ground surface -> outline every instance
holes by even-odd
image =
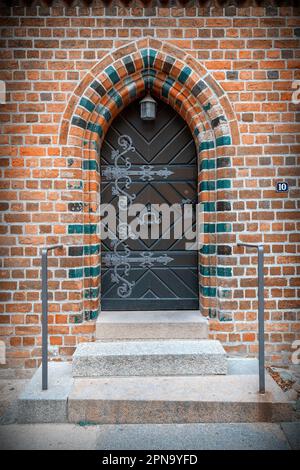
[[[300,449],[300,441],[299,437],[300,423],[269,424],[265,423],[247,423],[221,424],[209,423],[209,424],[145,425],[118,425],[84,426],[68,424],[42,424],[20,425],[14,424],[0,426],[0,449],[54,449],[117,450],[115,449],[128,450],[220,450],[224,449],[237,450],[241,449],[254,450],[279,450]]]
[[[238,449],[265,449],[269,450],[282,449],[300,449],[300,422],[288,423],[218,423],[180,424],[172,425],[168,424],[140,425],[104,425],[82,426],[71,424],[31,424],[21,425],[15,423],[16,398],[24,386],[25,380],[12,380],[0,380],[0,443],[0,449],[45,449],[54,450],[59,449],[114,450],[118,449],[125,450],[156,450],[165,449],[169,450]]]
[[[0,379],[0,418],[9,407],[17,398],[27,382],[27,380],[17,379]]]

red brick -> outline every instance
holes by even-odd
[[[65,147],[59,143],[66,143],[74,110],[84,93],[90,100],[94,93],[86,87],[112,62],[147,46],[145,35],[153,36],[150,46],[176,56],[177,75],[186,59],[202,78],[206,76],[207,89],[202,92],[207,102],[216,103],[218,98],[230,127],[233,146],[217,147],[217,157],[230,157],[232,166],[205,173],[202,178],[232,179],[231,189],[218,190],[218,199],[230,202],[233,210],[206,215],[206,222],[231,222],[231,232],[205,236],[205,243],[235,246],[238,239],[254,243],[264,243],[266,247],[266,348],[268,360],[280,361],[282,351],[290,354],[290,342],[300,334],[296,322],[299,265],[298,181],[299,127],[295,116],[298,107],[291,103],[292,82],[297,79],[297,39],[293,32],[299,25],[296,11],[292,7],[280,8],[276,17],[271,16],[264,6],[253,6],[250,17],[247,6],[236,7],[236,16],[227,16],[222,8],[211,8],[208,16],[202,7],[164,7],[149,11],[140,7],[119,7],[118,16],[107,16],[104,8],[91,5],[91,13],[88,17],[82,9],[70,8],[64,17],[61,7],[54,6],[45,17],[34,5],[29,10],[17,6],[14,12],[21,12],[20,16],[0,19],[4,27],[2,41],[4,45],[0,76],[7,84],[10,101],[1,107],[2,132],[0,136],[2,216],[0,239],[2,263],[0,319],[2,325],[0,331],[10,348],[9,367],[37,367],[40,361],[40,246],[53,243],[76,244],[99,243],[98,236],[67,235],[66,223],[99,223],[90,209],[95,210],[99,191],[99,177],[92,171],[84,185],[84,192],[71,185],[82,179],[81,139],[90,139],[79,127]],[[204,299],[203,313],[208,314],[222,305],[232,313],[234,322],[210,321],[210,335],[223,342],[228,353],[257,355],[256,255],[243,249],[233,248],[233,256],[210,257],[212,261],[233,267],[233,277],[209,281],[232,291],[229,299]],[[60,358],[69,358],[78,342],[93,340],[95,332],[94,322],[73,323],[74,316],[89,308],[98,308],[97,302],[82,299],[83,287],[89,287],[87,280],[68,279],[67,269],[85,262],[97,264],[97,257],[69,258],[66,251],[63,256],[55,254],[50,261],[50,344],[55,347]],[[193,97],[190,103],[179,110],[183,118],[189,119],[187,108],[195,109],[196,118],[208,129],[212,128],[201,107],[197,108]],[[68,213],[68,202],[88,202],[84,213]],[[275,189],[276,181],[289,180],[289,193],[278,194]],[[187,90],[195,77],[186,82],[184,89],[176,84],[176,93],[188,98]],[[92,150],[86,150],[86,158],[99,158]],[[119,61],[118,70],[123,78],[126,70]],[[89,113],[82,108],[78,115],[87,119]],[[203,200],[210,201],[215,195],[204,193]],[[207,150],[207,158],[213,155],[213,150]],[[175,54],[170,43],[179,48]],[[103,85],[111,86],[108,78]],[[139,43],[128,44],[137,38]],[[141,66],[141,58],[135,62]],[[98,286],[98,278],[92,284]]]

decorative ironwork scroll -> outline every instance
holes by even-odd
[[[125,195],[124,191],[120,188],[119,184],[122,182],[125,183],[126,188],[128,189],[132,182],[132,176],[140,176],[142,181],[153,181],[155,176],[162,176],[165,180],[169,176],[174,173],[174,172],[166,168],[160,169],[156,169],[151,165],[144,165],[140,166],[140,169],[131,169],[131,163],[127,156],[121,167],[120,165],[120,157],[122,158],[124,154],[118,154],[114,157],[114,152],[119,152],[115,150],[112,155],[114,159],[114,166],[108,166],[102,171],[102,175],[109,181],[114,181],[114,185],[112,191],[112,195]],[[126,151],[133,150],[135,149],[132,147]]]
[[[130,151],[134,152],[135,148],[132,144],[132,138],[126,135],[123,135],[118,138],[118,144],[124,150],[113,150],[111,156],[114,161],[114,166],[110,166],[106,168],[102,171],[102,175],[108,179],[106,180],[112,180],[114,183],[112,190],[113,195],[121,196],[125,196],[128,200],[129,204],[135,199],[136,195],[128,193],[126,189],[128,190],[132,182],[129,171],[132,165],[129,158],[126,154]],[[125,189],[120,187],[120,185],[124,185]]]

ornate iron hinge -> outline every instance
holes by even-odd
[[[132,183],[132,176],[140,176],[143,181],[152,181],[156,175],[165,178],[174,173],[166,168],[160,169],[156,169],[151,165],[144,165],[137,169],[133,169],[129,157],[125,155],[130,151],[134,152],[135,148],[132,144],[132,140],[128,135],[123,135],[118,138],[118,143],[121,149],[113,150],[111,157],[114,162],[113,166],[106,167],[101,174],[109,181],[113,181],[112,195],[119,196],[119,207],[128,209],[130,205],[136,197],[136,194],[130,194],[128,191]],[[111,281],[119,285],[117,289],[118,296],[125,298],[130,295],[136,282],[127,280],[133,263],[145,268],[154,266],[156,264],[166,265],[174,259],[165,254],[156,256],[151,252],[144,252],[137,256],[131,256],[130,250],[123,240],[114,240],[112,243],[113,253],[105,253],[103,256],[103,263],[108,267],[112,267]],[[161,222],[158,215],[148,210],[141,218],[141,224],[147,223],[152,224]],[[126,233],[126,237],[131,238],[135,238],[129,230],[127,225],[125,226],[119,226],[120,233]],[[148,218],[147,222],[144,217]]]

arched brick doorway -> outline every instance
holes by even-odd
[[[77,277],[81,282],[82,298],[82,315],[78,319],[92,319],[96,317],[101,307],[100,291],[97,287],[101,281],[100,268],[100,240],[97,231],[99,220],[97,213],[98,196],[100,185],[99,151],[106,133],[113,119],[130,103],[143,96],[149,82],[154,96],[170,105],[185,120],[193,136],[198,153],[198,167],[199,201],[205,204],[205,244],[199,255],[199,281],[201,310],[205,314],[222,315],[222,299],[230,288],[231,268],[222,264],[222,255],[230,248],[232,227],[223,214],[230,209],[231,169],[231,158],[235,153],[235,147],[239,142],[238,126],[233,111],[224,91],[201,64],[185,52],[166,43],[151,39],[143,39],[116,50],[109,54],[88,73],[74,92],[65,111],[61,125],[60,143],[63,147],[62,154],[71,158],[80,178],[78,190],[81,196],[82,210],[80,221],[81,229],[72,228],[72,243],[82,247],[81,256],[69,271],[69,278]]]

